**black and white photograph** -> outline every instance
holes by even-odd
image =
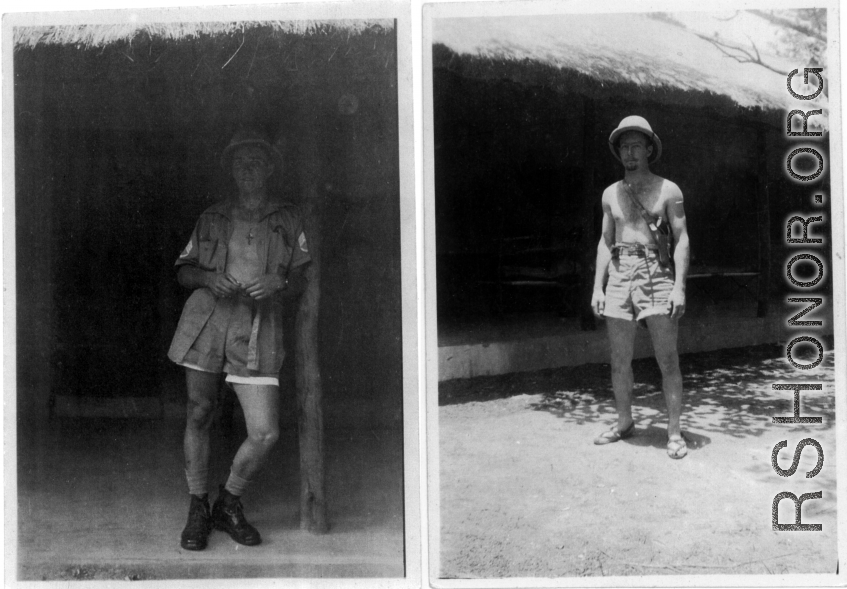
[[[425,199],[429,581],[435,587],[728,585],[839,584],[839,550],[844,550],[837,517],[836,382],[844,384],[844,265],[838,3],[822,2],[802,5],[702,3],[489,3],[425,4],[423,22],[424,195]]]
[[[170,587],[432,588],[842,586],[845,543],[843,444],[847,379],[841,50],[841,8],[838,0],[252,0],[138,0],[136,4],[9,0],[2,22],[2,237],[4,586],[111,587],[131,582]]]
[[[6,14],[3,23],[5,382],[5,569],[7,582],[231,581],[246,587],[265,578],[301,586],[417,586],[420,581],[420,487],[413,161],[411,146],[411,42],[408,4],[387,2],[343,6],[323,4]]]

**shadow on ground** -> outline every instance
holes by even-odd
[[[667,430],[663,427],[652,425],[642,428],[637,428],[636,434],[622,441],[622,443],[634,446],[647,447],[651,447],[665,451],[668,443]],[[697,450],[706,446],[711,443],[711,439],[707,436],[687,431],[684,433],[688,450]]]
[[[724,434],[739,438],[762,435],[774,416],[792,416],[793,393],[789,391],[772,391],[771,384],[779,382],[833,382],[834,352],[827,352],[820,365],[801,374],[786,361],[784,347],[775,344],[681,355],[680,360],[684,383],[683,429]],[[501,399],[517,395],[541,395],[541,399],[529,405],[535,410],[548,412],[564,420],[576,423],[612,423],[615,415],[614,399],[611,390],[610,366],[606,364],[590,364],[581,366],[445,381],[439,386],[439,402],[441,406]],[[634,382],[633,411],[639,432],[636,440],[652,440],[651,445],[665,446],[667,435],[644,437],[642,431],[666,423],[664,398],[661,389],[661,373],[653,357],[633,361]],[[834,395],[803,392],[801,415],[834,415]],[[808,363],[814,359],[795,356],[796,361]],[[833,427],[834,423],[825,418],[823,428]],[[826,348],[832,350],[832,342],[827,342]]]

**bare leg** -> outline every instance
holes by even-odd
[[[241,405],[245,418],[247,430],[247,437],[238,450],[233,461],[232,470],[235,475],[249,481],[258,473],[271,449],[278,439],[279,435],[279,392],[278,387],[270,385],[260,385],[232,384]]]
[[[633,423],[631,400],[633,385],[633,376],[631,364],[633,355],[634,341],[637,324],[632,321],[611,317],[607,317],[606,322],[611,351],[612,385],[615,397],[618,416],[618,430],[623,431]]]
[[[186,368],[187,393],[186,428],[184,438],[185,467],[187,473],[198,473],[207,471],[209,463],[210,451],[210,432],[219,384],[219,375]]]
[[[223,485],[212,509],[212,520],[215,527],[228,533],[238,543],[249,546],[260,544],[262,540],[260,534],[244,517],[240,497],[251,481],[261,468],[279,436],[279,394],[277,385],[232,384],[241,405],[245,418],[247,429],[247,437],[237,451],[227,483]]]
[[[681,438],[680,420],[682,405],[682,382],[677,345],[678,321],[670,319],[667,315],[657,315],[646,319],[651,336],[656,357],[662,374],[664,394],[668,411],[668,438],[672,440]]]

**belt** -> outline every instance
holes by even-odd
[[[254,371],[259,371],[258,337],[259,329],[263,317],[262,306],[258,305],[255,300],[243,291],[239,291],[236,295],[240,302],[249,304],[251,308],[251,332],[248,346],[247,369]]]
[[[658,252],[658,246],[654,244],[630,243],[619,242],[614,245],[611,250],[613,256],[624,254],[637,255],[646,257],[648,251],[653,252]]]

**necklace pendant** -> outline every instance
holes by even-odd
[[[251,228],[247,236],[247,241],[248,245],[251,245],[252,240],[254,236],[253,233],[253,229]]]

